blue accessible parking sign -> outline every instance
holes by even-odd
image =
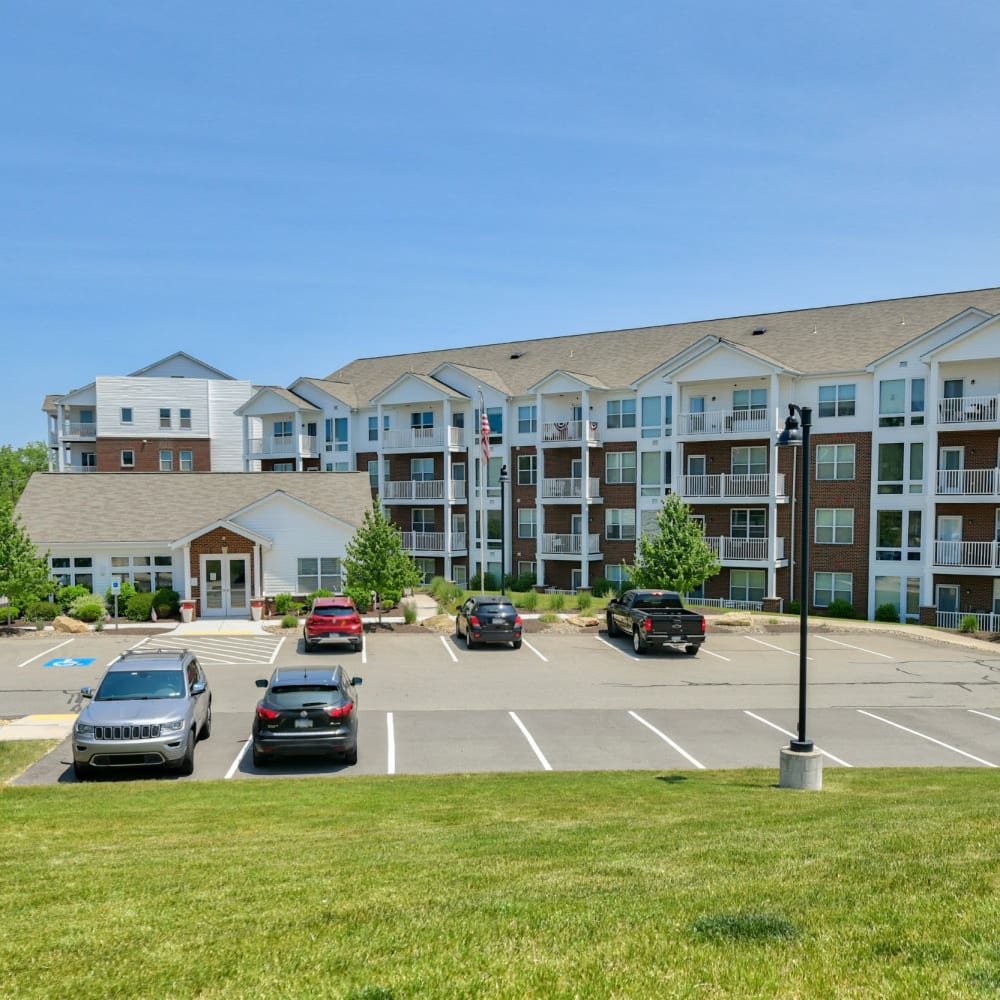
[[[85,667],[93,663],[95,658],[59,658],[48,661],[43,664],[44,667]]]

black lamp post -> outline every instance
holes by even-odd
[[[809,558],[810,540],[809,485],[811,471],[810,436],[812,409],[789,403],[784,431],[778,437],[777,446],[803,447],[800,531],[801,535],[800,580],[800,638],[799,661],[799,695],[797,739],[790,740],[789,749],[798,752],[813,752],[813,742],[806,736],[807,646],[807,628],[809,593]],[[796,412],[801,417],[801,427],[796,417]]]
[[[500,508],[501,518],[500,531],[501,553],[501,578],[500,582],[501,596],[505,596],[505,499],[506,487],[508,480],[508,474],[507,467],[505,464],[501,466],[499,479],[500,489]]]

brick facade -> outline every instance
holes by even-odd
[[[192,451],[193,472],[211,472],[211,444],[208,439],[200,438],[187,439],[175,437],[153,438],[98,438],[95,443],[97,472],[160,472],[160,451],[171,451],[173,458],[173,472],[180,472],[180,451]],[[134,455],[134,467],[126,467],[121,464],[121,454],[123,450],[131,450]]]

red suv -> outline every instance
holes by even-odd
[[[362,636],[363,628],[362,621],[351,597],[316,597],[305,621],[303,632],[304,648],[308,653],[321,643],[349,643],[355,651],[361,651],[363,640]]]

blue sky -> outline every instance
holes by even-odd
[[[1000,285],[996,43],[1000,8],[984,2],[714,2],[710,0],[494,3],[176,0],[165,2],[14,0],[0,14],[0,85],[5,96],[0,142],[0,317],[6,376],[0,403],[0,442],[20,446],[45,434],[42,399],[105,375],[126,373],[183,349],[236,376],[285,386],[300,375],[322,376],[356,357]]]

